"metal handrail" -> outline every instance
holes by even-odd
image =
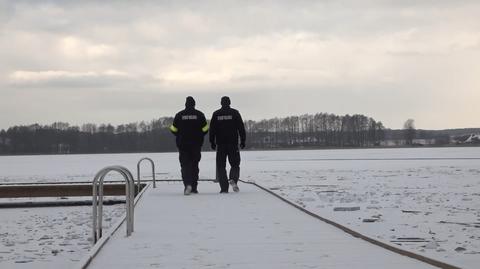
[[[142,161],[146,160],[150,162],[151,163],[152,171],[153,184],[153,188],[156,188],[155,170],[155,165],[153,160],[149,158],[145,157],[145,158],[140,159],[137,164],[137,184],[138,192],[140,192],[140,186],[141,182],[140,175],[140,165]]]
[[[134,179],[131,173],[127,168],[120,166],[110,166],[104,168],[97,173],[94,178],[93,183],[92,199],[93,211],[92,215],[93,219],[93,223],[92,227],[93,233],[93,240],[95,244],[102,236],[102,227],[103,205],[103,187],[104,179],[107,174],[112,171],[116,171],[122,175],[126,182],[126,206],[127,236],[130,236],[134,229],[134,183]]]

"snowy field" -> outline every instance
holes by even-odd
[[[381,240],[421,254],[466,268],[477,268],[480,261],[480,148],[416,148],[409,149],[308,150],[302,151],[270,151],[242,152],[241,178],[259,183],[312,211],[363,233]],[[90,231],[90,207],[1,209],[0,228],[0,268],[31,268],[48,267],[65,268],[64,264],[73,263],[88,250]],[[177,153],[147,154],[58,155],[54,156],[16,156],[0,157],[0,183],[75,181],[91,181],[96,172],[107,165],[124,165],[136,175],[136,164],[139,159],[146,156],[152,158],[157,166],[157,179],[180,179]],[[214,177],[214,153],[204,152],[202,157],[200,177],[210,179]],[[105,210],[112,222],[122,214],[123,205],[118,205]],[[148,179],[150,168],[146,162],[142,167],[144,179]],[[338,211],[348,207],[356,211]],[[109,179],[119,179],[115,175]]]

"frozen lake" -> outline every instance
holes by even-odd
[[[410,149],[305,150],[301,151],[260,151],[242,152],[241,178],[259,183],[310,210],[320,215],[341,223],[362,233],[421,254],[466,268],[476,268],[480,260],[480,148],[416,148]],[[0,241],[0,265],[17,266],[36,268],[61,259],[63,263],[74,262],[84,251],[89,222],[84,226],[80,219],[90,219],[90,207],[85,208],[35,209],[2,210]],[[91,181],[98,170],[109,165],[124,165],[136,175],[136,162],[143,157],[151,157],[157,165],[157,179],[179,179],[180,175],[177,153],[139,154],[59,155],[49,156],[0,156],[0,183],[70,181]],[[200,178],[214,179],[214,152],[203,152],[200,167]],[[31,227],[30,231],[38,230],[39,220],[61,228],[56,230],[57,240],[50,239],[49,228],[43,233],[30,234],[29,229],[18,229],[22,225]],[[47,251],[64,249],[72,241],[79,240],[72,251]],[[337,207],[361,207],[356,211],[333,211]],[[121,210],[117,207],[105,212],[115,218]],[[145,178],[149,178],[150,168],[145,163],[142,169]],[[50,242],[45,255],[41,243],[46,240]],[[73,211],[72,219],[66,218]],[[14,242],[29,242],[22,245]],[[179,195],[183,190],[179,184]]]

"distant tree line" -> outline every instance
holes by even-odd
[[[272,148],[305,147],[365,147],[379,145],[385,136],[385,129],[382,123],[363,115],[351,115],[340,116],[332,114],[323,113],[319,113],[314,115],[307,114],[299,116],[292,116],[284,118],[275,118],[267,120],[255,121],[246,121],[247,136],[249,139],[249,146],[257,149]]]
[[[72,126],[68,123],[58,122],[48,125],[35,124],[26,126],[16,126],[0,131],[0,154],[57,154],[149,152],[167,152],[176,150],[174,136],[170,134],[169,127],[173,121],[173,117],[163,117],[149,122],[132,123],[115,126],[108,124],[94,124],[90,123],[79,126]],[[260,149],[310,147],[365,147],[378,145],[385,137],[385,129],[382,123],[363,115],[350,115],[340,116],[332,114],[320,113],[313,115],[309,114],[257,121],[249,120],[245,122],[247,134],[247,148]],[[209,148],[206,142],[204,148]]]
[[[173,138],[168,129],[174,118],[165,117],[146,123],[146,122],[122,124],[115,127],[110,124],[84,124],[80,127],[76,126],[71,126],[67,123],[59,122],[44,126],[36,124],[25,126],[15,126],[5,130],[0,131],[0,154],[52,154],[75,153],[115,153],[138,152],[157,152],[172,151],[176,149]]]

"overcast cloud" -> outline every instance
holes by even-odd
[[[436,0],[414,1],[379,0],[351,1],[49,1],[0,1],[0,129],[14,125],[35,123],[48,124],[58,120],[78,124],[89,122],[116,124],[173,115],[184,106],[185,96],[192,95],[197,99],[197,107],[209,115],[218,107],[221,95],[229,95],[232,99],[232,105],[240,110],[246,119],[258,119],[296,114],[323,112],[342,114],[363,113],[383,122],[389,128],[400,128],[406,119],[415,118],[418,128],[480,127],[480,19],[480,2]]]

